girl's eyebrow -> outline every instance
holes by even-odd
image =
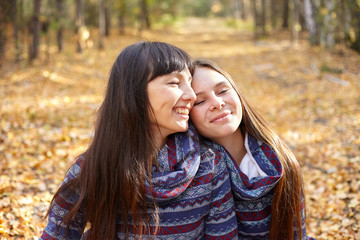
[[[226,80],[219,82],[213,86],[215,87],[213,88],[217,88],[223,85],[225,85],[229,82],[228,81],[224,81]],[[195,92],[196,96],[201,95],[205,93],[205,91],[201,91],[196,93]]]

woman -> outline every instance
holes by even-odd
[[[286,145],[272,130],[259,114],[250,106],[234,83],[230,76],[215,64],[206,60],[197,60],[195,64],[195,71],[193,77],[192,85],[197,97],[190,115],[191,120],[201,135],[205,137],[206,143],[213,148],[223,153],[223,157],[226,158],[230,174],[238,223],[239,239],[306,239],[305,222],[304,193],[301,174],[299,165],[294,156]],[[223,150],[217,144],[221,145],[227,150]]]
[[[189,112],[193,105],[195,98],[191,85],[193,67],[191,57],[182,50],[167,43],[155,42],[141,42],[126,47],[117,58],[112,68],[104,100],[99,110],[94,137],[88,149],[79,157],[68,173],[62,185],[53,198],[48,214],[49,221],[40,239],[126,239],[130,238],[173,239],[228,239],[238,235],[230,182],[225,162],[218,159],[219,154],[199,145],[194,129],[185,132],[188,128]],[[91,228],[83,234],[86,224]]]

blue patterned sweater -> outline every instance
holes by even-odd
[[[219,151],[214,151],[200,145],[194,130],[190,129],[185,133],[178,133],[169,137],[167,142],[159,154],[159,166],[152,169],[152,184],[146,183],[148,198],[155,198],[159,209],[160,220],[156,236],[143,236],[143,239],[189,240],[194,239],[237,239],[238,233],[230,180],[226,164]],[[51,205],[47,224],[40,239],[44,240],[57,239],[79,239],[84,238],[83,232],[86,224],[83,220],[81,210],[77,215],[79,223],[71,222],[68,237],[65,236],[65,227],[61,221],[78,198],[77,192],[72,192],[68,198],[61,193]],[[77,177],[81,170],[82,160],[80,157],[72,167],[65,178],[64,183]],[[124,239],[124,234],[119,230],[116,236],[120,239]],[[119,217],[117,229],[121,229],[121,221]],[[130,233],[130,239],[137,237]],[[155,223],[151,223],[151,227],[155,228]],[[154,210],[149,209],[149,214]]]
[[[247,175],[241,171],[239,166],[229,153],[219,145],[207,142],[210,147],[221,153],[227,164],[231,180],[237,218],[239,239],[250,240],[260,239],[265,240],[269,239],[269,233],[271,217],[271,208],[275,186],[283,175],[282,165],[276,154],[272,148],[258,140],[253,136],[246,134],[245,146],[248,152],[260,168],[267,176],[260,177],[256,177],[249,179]],[[314,239],[306,236],[304,202],[302,202],[302,210],[301,215],[303,239]],[[295,239],[298,239],[295,233]]]

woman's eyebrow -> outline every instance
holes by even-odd
[[[225,81],[218,82],[218,83],[214,85],[213,89],[214,87],[214,89],[219,87],[223,85],[225,85],[229,82],[227,81],[223,80]],[[198,95],[196,96],[201,95],[205,93],[205,91],[201,91],[194,94]]]
[[[193,78],[192,77],[191,75],[187,80],[186,77],[184,75],[179,72],[174,72],[176,73],[173,73],[175,77],[178,77],[180,79],[186,80],[190,82],[191,83]]]

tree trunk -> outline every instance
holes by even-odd
[[[251,3],[253,12],[254,22],[254,38],[255,40],[259,38],[259,29],[260,23],[259,19],[257,6],[257,2],[256,0],[252,0]]]
[[[282,28],[286,29],[288,28],[288,24],[289,10],[289,0],[283,0],[283,9],[282,24]]]
[[[306,25],[304,13],[304,5],[303,1],[298,0],[300,5],[301,11],[299,12],[300,16],[299,14],[299,19],[301,27],[301,31],[304,31],[306,29]]]
[[[344,36],[343,37],[344,45],[345,45],[350,41],[350,37],[351,19],[351,13],[350,8],[351,8],[348,3],[348,2],[341,1],[342,9],[342,15],[341,20],[342,24],[342,28]]]
[[[124,0],[119,0],[119,12],[118,19],[119,31],[122,36],[125,32],[125,15],[127,10],[126,7],[126,1]]]
[[[56,10],[57,8],[56,15],[56,21],[58,24],[57,34],[57,38],[58,52],[62,52],[63,48],[63,38],[64,26],[63,22],[64,14],[64,0],[56,0]]]
[[[246,20],[247,19],[247,15],[246,13],[244,0],[239,0],[240,12],[240,16],[242,20]]]
[[[20,60],[20,55],[21,55],[19,43],[19,26],[18,7],[18,0],[13,0],[13,5],[12,12],[13,18],[12,16],[13,26],[14,43],[15,53],[15,62],[19,62]]]
[[[275,0],[271,0],[271,8],[270,6],[271,14],[271,27],[272,29],[276,29],[277,23],[277,18],[278,12],[277,1]]]
[[[360,11],[360,5],[357,1],[353,0],[352,1],[348,1],[349,8],[351,13],[351,19],[352,25],[354,29],[355,34],[355,38],[353,39],[351,44],[350,47],[360,53]]]
[[[81,29],[84,25],[84,16],[83,11],[84,13],[83,6],[83,0],[76,0],[76,10],[75,29],[77,49],[77,53],[81,53],[83,49],[82,44],[81,37],[82,39],[81,33]]]
[[[99,48],[102,49],[104,48],[104,44],[103,42],[105,34],[105,0],[99,0]]]
[[[4,2],[0,2],[0,67],[2,67],[5,57],[5,52],[6,36],[5,25],[5,21],[6,3]]]
[[[327,10],[327,14],[325,15],[323,23],[322,22],[321,41],[322,45],[329,48],[333,48],[335,44],[335,37],[334,39],[335,28],[337,23],[332,16],[336,8],[336,5],[335,0],[328,0],[326,1],[325,2],[325,7]]]
[[[41,0],[34,0],[34,9],[31,26],[32,34],[32,45],[30,49],[30,55],[29,53],[30,61],[30,62],[35,59],[37,58],[39,49],[40,39],[40,33],[41,27],[40,18],[40,14]]]
[[[293,12],[292,29],[292,41],[294,44],[298,44],[299,34],[299,32],[301,28],[299,20],[300,14],[300,10],[301,6],[299,0],[292,0],[292,8]]]
[[[240,19],[240,9],[241,11],[240,1],[238,0],[234,0],[234,15],[235,19]]]
[[[265,0],[262,0],[261,3],[262,10],[261,15],[261,27],[263,37],[265,34],[266,36],[266,5]]]
[[[0,3],[0,68],[2,65],[4,61],[5,63],[5,52],[7,39],[6,38],[7,34],[6,29],[6,24],[10,22],[15,20],[14,17],[13,7],[14,2],[11,0],[1,0]],[[16,5],[16,0],[15,3]]]
[[[235,12],[235,18],[238,19],[246,20],[246,14],[245,9],[244,0],[234,0]]]
[[[149,5],[147,0],[141,0],[140,5],[141,3],[141,14],[140,19],[141,21],[140,26],[140,30],[144,29],[150,29],[151,27],[150,19],[149,17],[149,13],[148,11]]]
[[[320,41],[319,40],[319,29],[316,22],[317,12],[318,11],[316,6],[313,2],[313,0],[304,0],[304,9],[306,24],[307,28],[309,32],[309,40],[311,45],[319,45]]]
[[[111,12],[109,6],[109,2],[106,2],[105,5],[105,36],[110,36],[111,20]]]

